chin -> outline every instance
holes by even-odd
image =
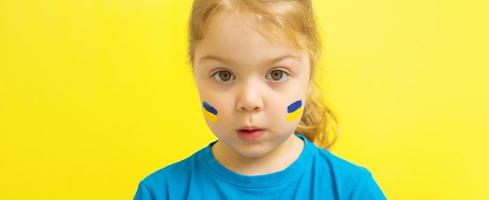
[[[260,145],[244,147],[246,146],[239,146],[235,148],[239,148],[240,149],[235,149],[236,152],[243,157],[248,158],[259,158],[263,157],[267,155],[273,150],[272,147],[262,144]]]

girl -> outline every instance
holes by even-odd
[[[324,104],[320,95],[316,77],[320,52],[319,41],[310,0],[194,0],[189,27],[189,53],[206,123],[218,139],[191,156],[157,171],[142,180],[135,195],[134,200],[187,199],[386,199],[368,169],[351,163],[332,154],[327,149],[335,141],[329,139],[334,132],[326,131],[335,121],[334,115]]]

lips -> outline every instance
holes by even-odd
[[[243,140],[244,141],[249,142],[258,140],[263,134],[265,130],[265,129],[260,128],[256,127],[245,127],[243,128],[237,130],[237,131],[239,138]]]
[[[258,128],[241,128],[243,129],[238,129],[238,131],[249,132],[256,131],[260,131],[264,129]]]

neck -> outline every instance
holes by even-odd
[[[212,152],[217,161],[227,168],[237,173],[245,175],[259,175],[273,173],[284,169],[296,160],[301,153],[304,146],[304,141],[292,134],[286,141],[267,154],[261,157],[245,157],[236,152],[219,140],[212,148]]]

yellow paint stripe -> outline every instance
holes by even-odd
[[[288,122],[297,120],[301,115],[302,111],[302,107],[293,112],[288,114],[287,119]]]
[[[210,121],[214,123],[216,123],[218,119],[217,116],[212,113],[208,112],[207,110],[203,109],[204,116]]]

